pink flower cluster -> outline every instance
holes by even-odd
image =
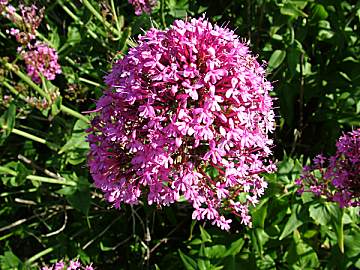
[[[29,46],[29,50],[22,52],[23,58],[26,64],[27,70],[28,75],[31,76],[34,81],[38,83],[41,82],[41,75],[43,75],[46,79],[50,80],[54,80],[56,75],[61,73],[61,68],[58,62],[58,56],[55,49],[49,47],[46,43],[36,42],[34,46]]]
[[[108,201],[119,207],[122,203],[137,204],[143,195],[147,195],[148,204],[168,205],[181,199],[185,199],[193,205],[193,219],[202,220],[206,219],[227,231],[230,227],[231,219],[226,219],[224,214],[231,212],[240,217],[242,224],[250,225],[249,206],[256,204],[267,186],[260,173],[274,171],[274,166],[267,159],[271,152],[272,141],[267,135],[275,129],[272,101],[269,95],[272,86],[265,78],[265,70],[250,53],[248,47],[230,30],[210,23],[203,18],[186,21],[176,20],[172,27],[164,31],[151,29],[143,36],[139,36],[139,45],[129,51],[128,55],[114,64],[112,72],[106,76],[105,80],[109,88],[97,103],[97,109],[100,113],[92,122],[88,137],[91,147],[88,163],[96,186],[102,189]]]
[[[93,270],[95,269],[91,266],[93,265],[84,266],[77,260],[70,260],[69,262],[65,262],[61,260],[62,261],[57,262],[54,264],[50,266],[45,266],[40,269],[43,270]]]
[[[7,0],[0,3],[0,7],[5,11],[5,16],[15,24],[16,24],[17,28],[12,28],[7,32],[15,37],[17,41],[23,45],[29,44],[30,40],[35,39],[35,34],[38,27],[39,27],[44,15],[44,8],[39,9],[34,5],[29,6],[19,5],[20,14],[18,17],[16,14],[16,10],[11,4],[7,4]]]
[[[148,14],[150,14],[152,10],[157,4],[157,0],[128,0],[129,3],[133,6],[135,10],[135,14],[139,16],[140,15],[144,12]]]
[[[313,161],[314,165],[304,167],[302,176],[296,180],[296,184],[300,186],[299,193],[308,192],[312,192],[318,196],[324,195],[328,200],[338,202],[341,208],[342,207],[360,206],[360,128],[341,136],[336,145],[337,147],[337,153],[329,158],[319,155]]]
[[[36,31],[42,21],[44,14],[44,8],[39,9],[34,5],[29,6],[19,5],[19,9],[21,14],[20,16],[16,14],[16,9],[5,0],[0,0],[0,11],[4,10],[5,16],[15,24],[17,28],[11,28],[5,31],[16,38],[17,42],[21,44],[18,48],[18,53],[20,53],[26,64],[28,74],[37,83],[41,82],[41,74],[48,80],[54,80],[56,75],[57,74],[61,73],[61,68],[58,62],[58,56],[54,48],[50,48],[47,44],[37,41],[34,46],[29,41],[36,39]]]

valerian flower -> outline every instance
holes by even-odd
[[[133,6],[135,10],[135,14],[139,16],[140,15],[143,13],[145,13],[150,14],[155,6],[157,5],[157,0],[128,0],[129,3]]]
[[[105,78],[108,88],[97,103],[99,115],[95,117],[89,130],[88,140],[91,147],[88,162],[95,185],[103,190],[107,199],[116,207],[120,207],[122,203],[137,204],[145,195],[149,204],[168,205],[177,201],[182,197],[192,204],[194,211],[192,217],[199,220],[207,219],[226,231],[230,228],[231,219],[224,218],[229,212],[239,216],[243,224],[251,225],[248,207],[256,204],[267,186],[260,173],[274,171],[274,165],[268,160],[273,142],[267,135],[275,129],[272,101],[269,95],[272,86],[265,78],[265,69],[250,52],[247,44],[240,41],[233,31],[210,23],[203,18],[186,21],[177,20],[170,29],[163,30],[151,29],[143,36],[139,36],[139,45],[131,49],[125,57],[114,64],[111,72]]]
[[[328,158],[322,155],[319,155],[314,158],[312,166],[305,166],[302,174],[300,178],[296,180],[296,184],[299,185],[299,193],[307,192],[311,192],[318,196],[324,196],[330,201],[334,201],[339,203],[340,207],[360,206],[360,128],[347,133],[340,137],[336,145],[337,149],[336,154]]]
[[[88,265],[82,265],[78,260],[74,260],[66,261],[61,260],[52,265],[42,267],[41,270],[94,270],[94,267],[93,269],[92,264]]]
[[[39,83],[41,80],[41,75],[45,77],[48,80],[54,80],[56,75],[61,73],[61,68],[58,62],[58,56],[56,50],[48,46],[46,43],[36,42],[34,46],[29,46],[29,49],[21,52],[21,54],[25,62],[28,74],[35,82]]]

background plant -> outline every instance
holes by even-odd
[[[43,42],[57,51],[61,72],[54,80],[35,83],[27,75],[25,63],[17,52],[18,40],[6,31],[16,27],[16,23],[4,16],[0,16],[0,93],[1,97],[0,140],[0,255],[0,269],[29,269],[64,258],[79,258],[85,264],[92,262],[100,269],[170,269],[212,269],[258,268],[263,269],[346,269],[360,267],[360,251],[359,210],[355,208],[341,212],[337,205],[320,200],[307,194],[297,196],[294,182],[307,160],[320,153],[334,154],[336,140],[342,132],[360,125],[359,33],[360,6],[358,1],[275,1],[271,0],[243,1],[189,1],[160,0],[150,14],[135,15],[133,7],[126,1],[108,0],[100,3],[91,0],[73,1],[37,1],[37,7],[45,7],[44,18],[35,33],[36,40]],[[278,165],[278,173],[265,176],[270,186],[259,206],[252,210],[254,228],[244,228],[235,217],[230,234],[219,231],[207,223],[196,223],[191,220],[191,209],[182,204],[160,209],[148,206],[124,207],[121,211],[110,208],[98,191],[92,187],[86,164],[87,144],[84,131],[88,128],[88,115],[79,113],[95,109],[93,100],[100,97],[104,88],[103,77],[111,67],[113,59],[123,56],[130,46],[135,46],[137,35],[151,27],[164,28],[172,23],[174,19],[200,15],[205,12],[212,22],[225,23],[242,37],[250,41],[251,50],[259,55],[259,60],[268,60],[269,79],[274,85],[273,97],[277,100],[278,127],[274,138],[278,146],[274,150]],[[344,241],[344,254],[339,247],[339,238],[342,234]],[[11,1],[12,6],[18,8],[19,2]],[[27,6],[34,1],[22,1]]]

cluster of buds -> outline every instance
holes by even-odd
[[[138,16],[144,13],[150,14],[155,6],[157,5],[157,0],[128,0],[130,4],[134,7],[135,11],[135,14]]]
[[[341,136],[336,145],[337,149],[336,154],[328,158],[327,158],[322,155],[318,155],[313,161],[313,165],[304,167],[303,172],[300,178],[296,180],[296,183],[299,187],[298,191],[300,194],[304,192],[311,192],[318,196],[323,196],[330,201],[334,201],[339,203],[340,207],[360,206],[360,129],[357,129]]]
[[[147,195],[147,203],[162,206],[171,204],[183,198],[193,205],[193,219],[202,220],[206,219],[223,229],[228,230],[232,220],[225,217],[229,212],[239,216],[242,224],[251,225],[249,207],[255,205],[263,194],[267,184],[261,176],[262,172],[272,172],[276,167],[268,160],[273,142],[267,135],[275,129],[272,101],[269,95],[272,86],[265,78],[265,69],[250,53],[247,44],[240,41],[233,31],[214,25],[203,18],[188,21],[176,20],[171,28],[163,31],[151,28],[144,36],[139,36],[139,45],[129,51],[128,55],[115,63],[111,73],[107,75],[105,80],[109,88],[97,103],[97,111],[101,113],[92,122],[88,137],[91,146],[88,163],[96,186],[103,190],[108,200],[118,207],[123,203],[130,204],[137,204],[143,195]]]
[[[91,266],[93,265],[84,266],[77,260],[71,260],[68,262],[60,261],[50,266],[45,266],[40,269],[41,270],[93,270],[95,269]]]
[[[39,110],[44,110],[49,108],[56,100],[60,95],[60,93],[58,92],[52,92],[50,93],[49,94],[50,100],[48,100],[45,98],[30,97],[26,97],[25,101],[31,106],[36,108]]]
[[[44,14],[44,8],[39,9],[34,5],[29,6],[19,5],[20,15],[16,14],[16,9],[12,5],[4,4],[3,9],[5,12],[5,16],[15,24],[18,28],[12,28],[6,32],[9,34],[15,36],[16,40],[22,45],[26,45],[32,40],[36,38],[35,33],[41,22],[43,18]]]
[[[0,0],[0,13],[3,12],[8,5],[8,0]]]
[[[3,95],[0,101],[0,105],[2,105],[6,107],[10,104],[13,99],[12,96],[8,95]]]

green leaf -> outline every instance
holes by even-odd
[[[328,13],[325,8],[322,4],[315,4],[312,8],[312,14],[311,19],[314,20],[323,20],[327,18],[328,17]]]
[[[360,253],[360,233],[359,231],[357,232],[352,232],[351,234],[345,235],[345,248],[346,256],[350,258],[359,257]]]
[[[309,207],[309,212],[310,216],[317,224],[324,225],[328,224],[328,223],[331,219],[331,217],[328,211],[327,210],[326,206],[325,206],[321,204],[317,203],[318,204],[314,204]]]
[[[204,248],[206,249],[207,258],[208,257],[210,259],[214,259],[225,258],[226,256],[226,252],[227,250],[225,245],[215,245],[213,246]]]
[[[59,95],[53,103],[51,107],[51,115],[54,116],[58,114],[61,110],[62,101],[62,97],[60,96]]]
[[[245,244],[245,240],[243,238],[239,238],[239,239],[231,243],[230,247],[227,249],[224,255],[224,257],[231,256],[229,255],[233,256],[237,255],[241,250],[244,244]]]
[[[209,165],[209,166],[206,167],[206,170],[205,170],[208,175],[213,179],[215,179],[219,174],[218,170],[214,167]]]
[[[301,51],[296,47],[290,47],[287,52],[287,61],[289,70],[291,77],[295,76],[296,72],[296,68],[300,61],[300,59]]]
[[[21,162],[18,162],[16,167],[15,168],[15,169],[17,173],[16,178],[15,176],[14,181],[11,181],[11,184],[14,186],[19,186],[23,185],[26,180],[26,177],[31,174],[31,171],[26,168]]]
[[[81,42],[81,36],[80,32],[78,28],[74,26],[69,26],[68,28],[67,39],[67,43],[72,46],[76,45],[76,44]]]
[[[266,198],[253,210],[251,215],[252,217],[253,222],[253,226],[256,228],[257,227],[264,228],[265,221],[267,213],[268,206],[268,202],[269,198]]]
[[[324,20],[320,20],[318,23],[319,30],[318,34],[317,39],[321,41],[332,38],[334,35],[335,34],[334,31],[331,30],[331,26],[329,21]]]
[[[60,45],[60,37],[58,33],[57,28],[56,26],[52,26],[51,28],[51,32],[49,34],[51,45],[52,45],[54,49],[58,50]]]
[[[295,210],[291,215],[283,230],[281,235],[280,236],[279,240],[281,240],[288,236],[290,234],[294,232],[294,230],[301,226],[303,223],[303,222],[297,219],[297,214],[296,216]]]
[[[302,240],[298,231],[294,231],[294,241],[291,243],[288,254],[287,253],[286,259],[292,269],[315,269],[320,266],[319,265],[319,261],[316,253],[311,246],[310,246],[304,242]]]
[[[178,248],[178,252],[181,259],[184,265],[187,270],[196,270],[197,268],[197,263],[190,257],[186,255],[179,249]]]
[[[21,267],[22,263],[21,260],[11,251],[7,251],[4,253],[5,254],[0,256],[0,265],[2,270],[17,270],[23,268]]]
[[[15,125],[16,113],[16,107],[14,103],[11,103],[9,107],[0,118],[0,145],[2,145],[6,139],[11,133]]]
[[[281,7],[280,12],[281,14],[289,16],[294,19],[295,19],[300,16],[301,17],[307,17],[308,15],[299,8],[296,4],[292,3],[286,3]]]
[[[187,0],[178,0],[180,1],[172,0],[168,0],[167,6],[169,9],[169,14],[175,18],[182,18],[186,16],[187,14],[187,9],[189,8],[189,4]]]
[[[211,236],[208,233],[201,225],[200,227],[200,235],[204,243],[205,242],[212,242]]]
[[[286,51],[284,50],[275,50],[271,56],[268,63],[268,68],[269,72],[277,68],[281,65],[284,60],[286,56]]]
[[[121,56],[121,53],[125,50],[126,46],[126,42],[131,35],[131,29],[132,31],[131,27],[126,27],[123,31],[123,32],[119,41],[118,52],[119,50],[119,56]]]
[[[206,270],[210,268],[210,262],[207,258],[207,253],[206,255],[204,244],[201,244],[199,254],[199,256],[197,260],[197,265],[199,270]]]
[[[89,126],[88,124],[81,120],[77,120],[77,121],[74,126],[71,138],[67,141],[65,145],[60,149],[58,153],[61,154],[68,151],[76,149],[88,149],[89,145],[87,141],[86,143],[86,138],[87,134],[85,131]]]
[[[80,211],[85,215],[87,216],[88,214],[91,202],[90,194],[90,190],[88,189],[84,189],[82,190],[78,190],[76,191],[72,194],[67,196],[67,198],[71,205],[75,208]]]

